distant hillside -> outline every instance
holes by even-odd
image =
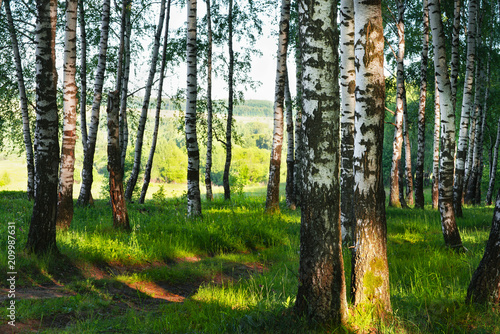
[[[243,104],[235,105],[234,110],[234,115],[237,116],[264,117],[272,117],[273,113],[273,102],[265,100],[246,100]],[[129,98],[129,106],[133,108],[140,109],[142,108],[142,97],[133,96]],[[163,109],[170,110],[177,110],[178,108],[172,100],[168,99],[164,99],[162,105],[163,103]],[[154,108],[156,105],[156,98],[151,98],[150,104],[150,108]],[[185,103],[181,102],[180,105],[183,111],[185,107]]]

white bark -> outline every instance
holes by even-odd
[[[434,209],[438,209],[438,201],[439,175],[439,170],[440,148],[440,134],[441,118],[441,114],[439,100],[439,90],[437,84],[437,78],[435,81],[435,115],[434,130],[433,153],[433,168],[432,191],[432,205]]]

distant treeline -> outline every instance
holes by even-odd
[[[273,104],[271,101],[263,100],[247,100],[239,104],[234,106],[234,115],[239,116],[268,117],[272,117],[273,113]],[[162,99],[162,109],[169,110],[179,110],[179,108],[184,111],[185,107],[185,102],[181,101],[177,103],[171,99]],[[137,96],[133,96],[129,98],[128,103],[130,107],[139,109],[143,107],[142,106],[143,101],[142,97]],[[151,98],[149,109],[155,108],[157,102],[156,98]]]

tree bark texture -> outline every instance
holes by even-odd
[[[213,196],[211,175],[212,163],[213,137],[213,115],[212,92],[212,50],[213,46],[212,37],[211,0],[206,0],[207,20],[207,148],[205,170],[205,177],[206,197],[207,201],[213,201]]]
[[[59,154],[58,125],[58,116],[54,75],[55,64],[53,60],[51,43],[52,37],[50,10],[50,0],[37,0],[36,5],[37,16],[35,33],[36,37],[36,119],[35,142],[35,195],[33,209],[26,247],[27,251],[31,253],[40,254],[51,252],[57,252],[56,237],[57,194],[58,178]]]
[[[228,39],[229,65],[228,74],[228,108],[227,112],[226,135],[225,150],[226,148],[226,157],[223,176],[223,180],[224,196],[225,200],[230,200],[230,184],[229,179],[232,155],[232,142],[231,136],[232,132],[233,112],[234,85],[233,81],[234,69],[234,61],[233,38],[233,0],[229,0],[228,25]]]
[[[147,119],[150,99],[153,82],[157,67],[157,63],[159,51],[161,35],[165,16],[165,4],[166,0],[161,0],[160,11],[158,24],[155,36],[150,67],[144,95],[143,103],[137,131],[136,141],[134,149],[135,150],[133,167],[131,173],[129,180],[128,178],[125,194],[125,199],[130,202],[132,199],[133,192],[136,186],[140,170],[142,155],[143,141],[145,126]]]
[[[113,226],[118,229],[122,229],[126,231],[130,231],[129,219],[124,196],[123,181],[123,173],[121,167],[121,151],[119,145],[119,91],[109,92],[108,97],[107,113],[108,141],[107,149],[108,155],[108,165],[107,167],[109,174],[110,198],[112,207],[113,219]]]
[[[286,186],[285,193],[286,191],[286,201],[287,207],[292,210],[296,210],[295,184],[294,177],[294,166],[295,162],[294,147],[294,129],[293,108],[291,95],[289,85],[288,74],[288,70],[287,70],[285,86],[285,96],[286,118],[287,144],[287,156],[286,161],[287,165]]]
[[[130,4],[126,13],[125,22],[126,27],[124,39],[124,46],[123,75],[121,84],[120,105],[120,137],[121,159],[121,163],[122,169],[125,174],[125,163],[128,144],[128,127],[127,110],[128,88],[130,69],[131,51],[130,53],[131,29],[131,12],[130,8],[131,4],[131,0],[127,0]]]
[[[322,0],[320,1],[300,1],[299,6],[299,24],[302,36],[301,48],[303,61],[302,66],[303,99],[302,108],[302,126],[304,139],[303,156],[303,169],[304,173],[301,221],[301,236],[299,274],[299,286],[295,306],[297,312],[322,323],[345,324],[348,314],[341,240],[340,213],[340,116],[338,112],[340,108],[338,77],[338,35],[336,31],[337,1]]]
[[[81,136],[84,156],[86,155],[88,136],[86,117],[87,95],[87,55],[86,57],[87,50],[85,18],[85,14],[84,1],[78,1],[79,13],[80,43],[81,48],[80,61],[80,120]]]
[[[296,68],[296,101],[297,111],[295,127],[295,151],[294,174],[294,191],[297,206],[300,206],[301,200],[302,170],[302,152],[301,154],[302,146],[302,98],[302,59],[300,29],[298,29],[296,33],[296,38],[295,42],[296,46],[295,58]],[[297,2],[294,3],[297,7]],[[295,9],[298,13],[298,8]]]
[[[196,113],[197,91],[197,46],[196,41],[197,29],[196,25],[197,21],[197,5],[196,0],[189,0],[188,4],[187,29],[187,94],[186,103],[185,126],[186,145],[188,156],[187,187],[187,212],[189,217],[198,216],[202,216],[199,183],[199,152],[196,129]]]
[[[438,209],[439,193],[439,176],[440,144],[440,137],[441,117],[441,113],[439,101],[439,92],[437,84],[437,79],[435,79],[435,111],[434,130],[433,153],[433,164],[432,191],[432,205],[433,209]]]
[[[84,157],[82,175],[82,184],[77,204],[81,206],[89,205],[91,196],[91,189],[93,181],[93,165],[96,142],[99,123],[100,105],[101,105],[104,76],[106,65],[109,30],[110,8],[110,0],[103,0],[103,5],[99,47],[99,57],[96,72],[94,86],[94,97],[92,106],[91,123],[89,129],[87,143],[87,149]]]
[[[342,240],[344,244],[352,245],[354,238],[355,219],[354,214],[354,177],[353,164],[354,142],[355,100],[355,90],[356,86],[354,60],[354,5],[353,0],[341,0],[340,9],[340,16],[341,20],[340,29],[340,52],[341,64],[340,68],[341,74],[340,80],[341,90],[341,194],[341,214]]]
[[[29,200],[34,199],[34,176],[35,170],[34,161],[33,146],[31,134],[28,106],[28,98],[27,98],[21,58],[19,51],[19,45],[16,33],[13,19],[10,4],[10,0],[5,0],[5,7],[7,19],[16,69],[16,73],[18,86],[23,126],[23,136],[26,153],[27,169],[27,195]]]
[[[467,291],[466,301],[481,304],[492,303],[497,305],[500,301],[500,216],[500,191],[498,192],[496,201],[489,238],[485,250],[483,257],[478,267],[475,271],[473,275]]]
[[[287,71],[287,54],[289,34],[290,8],[290,0],[282,0],[281,5],[281,14],[279,28],[279,36],[277,56],[277,65],[275,85],[274,118],[273,140],[270,160],[269,175],[269,179],[267,188],[266,205],[266,212],[272,213],[279,210],[279,196],[280,174],[281,160],[283,141],[284,119],[284,100]]]
[[[454,110],[456,110],[456,97],[459,68],[460,55],[459,51],[460,41],[460,31],[461,9],[461,0],[454,0],[454,18],[453,23],[452,38],[450,72],[450,80],[452,95],[452,101]]]
[[[500,117],[497,126],[497,134],[494,148],[493,152],[493,156],[490,173],[489,179],[488,192],[487,190],[486,202],[487,206],[492,204],[492,196],[494,189],[495,182],[496,176],[496,172],[498,164],[498,153],[500,145]]]
[[[78,0],[68,0],[66,6],[66,24],[65,33],[64,56],[63,89],[63,104],[64,114],[61,163],[59,185],[57,223],[57,227],[65,229],[69,228],[73,217],[73,190],[74,178],[75,148],[77,135],[76,130],[77,89],[76,82],[76,34],[77,16]]]
[[[381,1],[374,1],[354,0],[355,24],[356,113],[355,126],[354,155],[354,175],[355,181],[354,194],[356,224],[355,233],[355,241],[352,258],[352,266],[351,291],[354,303],[358,308],[370,305],[374,307],[374,317],[382,317],[391,311],[388,262],[387,257],[387,232],[385,210],[385,197],[381,173],[385,107],[385,82],[383,68],[383,53],[384,43],[381,6]]]
[[[460,128],[456,158],[454,188],[454,209],[457,217],[462,217],[462,196],[464,184],[465,162],[467,150],[468,132],[470,114],[473,98],[474,67],[476,50],[476,16],[477,4],[476,0],[469,0],[468,16],[467,51],[466,71],[465,75],[463,97],[460,124]]]
[[[404,87],[403,100],[403,140],[405,151],[405,178],[407,182],[406,201],[408,205],[414,205],[414,194],[413,177],[412,168],[411,149],[411,145],[409,137],[409,123],[407,103],[406,94],[406,90]],[[402,189],[400,186],[400,193]]]
[[[439,205],[441,220],[442,230],[446,246],[461,251],[463,247],[455,217],[453,205],[453,183],[455,140],[455,116],[451,99],[451,90],[446,59],[445,39],[441,17],[440,5],[438,0],[429,0],[429,10],[434,52],[434,66],[438,84],[440,108],[441,112],[441,148],[440,161],[439,184]]]
[[[150,151],[144,174],[144,179],[140,197],[138,202],[143,205],[146,195],[150,181],[153,162],[157,141],[160,118],[161,105],[162,97],[163,83],[165,75],[165,71],[167,59],[167,50],[168,38],[170,15],[170,10],[171,0],[168,0],[167,6],[166,21],[165,26],[164,43],[162,53],[160,74],[156,108],[155,119],[152,142]]]
[[[425,114],[427,94],[427,77],[429,34],[429,21],[428,2],[427,0],[423,0],[423,30],[422,41],[423,45],[421,54],[420,77],[420,93],[419,102],[418,125],[418,137],[417,160],[415,171],[415,208],[424,209],[425,202],[424,201],[424,194],[423,190],[424,186],[423,178],[424,174],[425,146]]]

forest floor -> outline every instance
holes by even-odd
[[[113,230],[110,208],[106,200],[97,200],[92,208],[76,208],[73,223],[68,231],[57,233],[59,255],[40,257],[29,256],[23,250],[29,228],[32,202],[26,201],[22,192],[0,192],[0,235],[7,235],[7,224],[12,221],[16,227],[16,327],[9,326],[7,308],[10,304],[6,256],[0,256],[0,333],[338,333],[500,333],[499,311],[491,307],[468,305],[464,303],[468,283],[483,254],[491,222],[493,207],[467,207],[458,222],[467,253],[457,254],[443,246],[438,213],[429,206],[422,210],[387,209],[388,247],[393,315],[383,323],[372,320],[370,310],[359,311],[351,307],[348,325],[340,328],[311,324],[292,312],[298,285],[300,210],[292,211],[281,205],[281,212],[273,215],[264,214],[264,189],[236,196],[229,203],[218,197],[212,202],[203,201],[203,218],[191,219],[186,218],[185,198],[158,196],[142,205],[133,203],[128,206],[133,231],[129,234]],[[344,249],[347,290],[350,284],[350,252]],[[0,246],[1,254],[7,254],[7,240],[1,239]]]

